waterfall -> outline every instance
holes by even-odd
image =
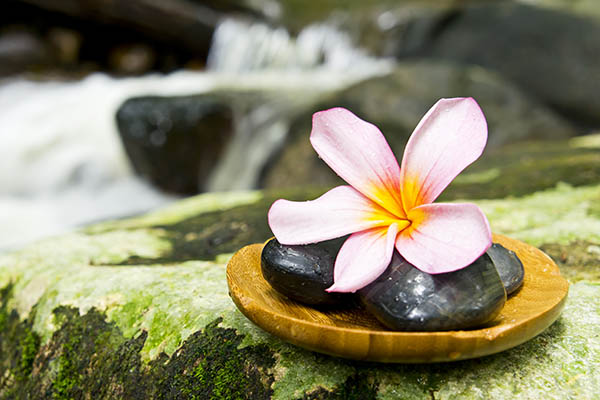
[[[20,77],[0,82],[0,197],[0,249],[15,248],[39,238],[69,230],[76,226],[102,219],[120,217],[146,211],[173,201],[176,197],[162,193],[135,176],[121,145],[115,121],[116,110],[127,98],[144,95],[175,96],[197,94],[214,90],[253,91],[265,94],[261,103],[236,106],[236,133],[208,182],[211,190],[249,189],[255,186],[259,173],[269,156],[282,144],[294,112],[305,107],[324,93],[342,88],[361,79],[388,71],[389,62],[375,59],[353,46],[346,35],[325,24],[309,26],[294,39],[282,28],[275,28],[229,19],[221,23],[215,33],[206,72],[181,71],[167,75],[158,74],[117,80],[104,74],[94,74],[79,81],[49,82],[33,81]]]
[[[369,75],[382,68],[387,62],[372,57],[353,45],[347,34],[326,23],[320,23],[307,26],[294,38],[282,27],[273,28],[263,23],[245,21],[233,19],[225,19],[215,30],[207,64],[209,70],[242,73],[259,70],[301,70],[322,69],[327,71],[348,73],[352,75]]]
[[[269,75],[280,82],[288,82],[287,88],[280,87],[280,98],[254,106],[238,115],[236,132],[223,157],[209,181],[208,189],[217,191],[255,188],[261,171],[271,154],[283,144],[294,112],[310,105],[321,95],[344,87],[363,79],[390,71],[391,61],[374,58],[353,45],[347,34],[326,23],[313,24],[306,27],[294,39],[283,27],[271,27],[263,23],[231,19],[225,19],[215,30],[207,64],[208,70],[220,74],[239,76]]]

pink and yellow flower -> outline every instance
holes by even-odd
[[[451,272],[469,265],[486,251],[491,244],[491,231],[486,217],[476,205],[467,203],[432,203],[458,174],[481,155],[487,140],[487,125],[482,111],[472,98],[440,99],[429,111],[416,127],[406,146],[401,169],[384,137],[377,127],[359,118],[344,108],[335,108],[315,113],[310,140],[317,153],[349,186],[337,186],[313,201],[295,202],[280,199],[273,203],[268,214],[269,225],[278,241],[283,244],[292,245],[315,243],[351,234],[341,247],[334,265],[334,284],[327,290],[331,292],[353,292],[372,282],[387,268],[395,248],[406,260],[422,271],[433,274]]]

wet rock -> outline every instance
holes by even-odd
[[[496,270],[489,256],[483,255],[469,266],[454,272],[433,275],[420,271],[395,252],[391,264],[382,275],[373,282],[358,292],[367,309],[390,329],[408,331],[429,331],[469,329],[480,326],[492,320],[500,311],[506,300],[506,293]]]
[[[524,270],[523,265],[516,253],[503,247],[503,246],[495,242],[486,253],[491,259],[497,270],[507,293],[508,296],[521,287],[524,277]]]
[[[160,188],[166,191],[185,194],[194,194],[203,190],[209,176],[233,133],[233,114],[231,109],[224,103],[208,95],[165,98],[159,97],[145,97],[129,99],[119,109],[116,117],[120,135],[126,151],[136,172]]]
[[[450,14],[433,26],[429,35],[409,53],[399,51],[397,57],[416,56],[450,60],[479,65],[497,71],[521,87],[527,92],[575,120],[596,125],[600,119],[600,43],[597,39],[600,35],[600,23],[594,19],[555,10],[509,2],[498,2],[476,6],[465,7]],[[415,28],[427,23],[422,20],[415,23]]]
[[[300,116],[292,123],[286,146],[274,158],[263,174],[263,187],[279,187],[307,185],[332,185],[339,182],[338,178],[318,157],[311,146],[308,137],[311,127],[311,116],[314,112],[338,106],[347,108],[362,118],[378,126],[384,134],[397,157],[401,159],[406,141],[424,114],[439,98],[463,96],[468,94],[476,99],[485,114],[488,125],[489,136],[486,152],[507,144],[536,139],[563,139],[576,135],[573,126],[555,113],[532,99],[511,83],[495,73],[480,67],[463,65],[447,62],[416,61],[412,62],[401,62],[390,74],[365,80],[333,95],[313,106],[310,111]]]
[[[347,295],[325,292],[333,283],[333,272],[336,255],[344,239],[337,239],[317,244],[297,246],[289,246],[280,244],[276,239],[272,239],[265,246],[262,253],[261,262],[263,277],[270,283],[273,288],[291,299],[310,305],[331,305],[340,304]]]
[[[552,111],[533,99],[519,88],[493,71],[471,65],[463,65],[450,62],[415,61],[400,63],[389,75],[373,78],[357,84],[341,92],[334,101],[341,104],[346,104],[365,119],[376,124],[395,145],[394,149],[400,154],[405,142],[423,116],[439,98],[463,97],[467,94],[476,99],[485,114],[488,127],[488,141],[485,149],[492,149],[508,143],[534,139],[559,139],[574,136],[576,132],[572,125]]]

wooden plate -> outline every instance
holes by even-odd
[[[525,276],[523,285],[519,291],[508,299],[500,315],[483,329],[456,331],[416,332],[389,331],[366,312],[358,309],[342,311],[321,311],[288,299],[274,290],[262,277],[260,259],[263,243],[246,246],[236,253],[227,266],[227,278],[230,296],[243,314],[264,330],[298,346],[311,350],[335,356],[359,360],[385,362],[420,363],[451,361],[479,357],[499,352],[516,346],[538,335],[557,319],[564,306],[568,291],[568,283],[560,274],[558,268],[548,256],[538,249],[519,241],[495,234],[492,240],[516,252],[525,266]]]

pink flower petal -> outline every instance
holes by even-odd
[[[396,248],[403,257],[416,267],[425,272],[435,274],[454,271],[469,265],[485,252],[491,245],[491,232],[488,221],[482,211],[475,204],[427,204],[412,209],[409,214],[409,218],[412,222],[411,226],[401,232],[398,236],[396,242]]]
[[[401,204],[399,178],[400,168],[394,155],[384,137],[377,127],[359,118],[349,111],[342,108],[333,108],[328,110],[315,113],[313,117],[313,125],[310,139],[314,148],[319,155],[338,175],[364,195],[401,218],[405,215]]]
[[[383,209],[350,186],[340,186],[332,189],[320,197],[312,201],[298,202],[283,200],[277,200],[271,207],[268,214],[268,222],[275,236],[280,243],[289,245],[314,243],[335,238],[363,230],[379,226],[386,226],[398,219]]]
[[[405,212],[416,206],[433,202],[439,195],[458,174],[480,156],[485,146],[487,139],[487,125],[484,115],[475,100],[471,98],[456,98],[452,99],[441,99],[431,108],[418,124],[410,138],[405,149],[401,170],[402,196]]]
[[[398,230],[398,224],[394,223],[387,228],[376,228],[352,234],[343,244],[337,256],[334,268],[334,284],[326,291],[331,292],[354,292],[372,282],[383,273],[389,264],[393,254],[395,241]]]

